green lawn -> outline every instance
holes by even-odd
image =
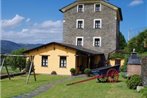
[[[74,81],[85,79],[84,77],[77,77],[70,80],[65,80],[65,82],[62,81],[60,84],[60,82],[55,85],[51,88],[45,92],[40,94],[34,98],[143,98],[140,93],[138,93],[134,90],[132,90],[128,89],[125,83],[125,80],[121,78],[120,81],[122,82],[114,83],[96,83],[96,80],[89,81],[87,82],[69,86],[66,86],[66,84]],[[25,81],[26,77],[20,76],[13,78],[9,81],[8,79],[1,80],[2,86],[2,97],[0,98],[10,98],[17,95],[23,94],[27,92],[29,92],[44,84],[49,83],[54,83],[54,81],[58,81],[58,80],[62,79],[62,80],[67,78],[67,76],[57,76],[41,75],[37,75],[37,82],[34,82],[33,78],[30,79],[30,83],[27,85],[26,86]]]
[[[31,91],[44,84],[56,81],[57,80],[68,77],[66,76],[57,76],[41,75],[37,75],[37,80],[35,83],[33,76],[30,77],[30,80],[28,86],[25,82],[26,80],[26,76],[19,76],[12,78],[11,79],[11,80],[6,79],[0,80],[1,82],[1,93],[0,95],[2,95],[1,98],[11,98],[11,97],[26,93]]]
[[[70,86],[66,86],[66,84],[72,81],[75,81],[83,79],[84,78],[76,78],[76,79],[69,81],[67,81],[64,83],[56,85],[55,87],[43,93],[38,96],[34,97],[37,98],[142,98],[140,93],[138,93],[134,90],[132,90],[128,89],[125,83],[125,80],[121,79],[121,82],[117,83],[96,83],[96,81],[94,80],[83,83]]]

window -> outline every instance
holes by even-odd
[[[77,37],[76,40],[76,45],[79,46],[83,46],[83,37]]]
[[[48,56],[42,56],[42,65],[43,67],[47,67],[48,65]]]
[[[76,24],[76,28],[81,29],[85,28],[84,27],[84,19],[77,19]]]
[[[66,56],[60,56],[60,68],[65,68],[67,65],[67,61]]]
[[[84,4],[81,4],[77,6],[77,12],[84,12]]]
[[[101,37],[94,37],[93,40],[93,46],[96,47],[101,47]]]
[[[94,29],[98,29],[102,28],[102,20],[100,19],[94,19],[94,23],[93,27]]]
[[[120,65],[121,64],[121,60],[120,59],[116,59],[115,61],[115,65]]]
[[[94,4],[94,10],[95,12],[100,11],[101,11],[101,4]]]

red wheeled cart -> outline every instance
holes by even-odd
[[[119,78],[119,71],[120,65],[117,65],[113,66],[107,66],[95,69],[90,72],[94,75],[94,76],[90,78],[83,80],[75,82],[68,84],[67,85],[77,84],[78,83],[85,82],[90,80],[97,79],[98,81],[113,82],[117,82]]]

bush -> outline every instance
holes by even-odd
[[[119,58],[124,59],[125,57],[125,55],[121,53],[114,53],[110,55],[109,59],[114,59]]]
[[[52,71],[51,74],[52,75],[57,75],[56,71]]]
[[[75,75],[76,71],[75,68],[71,68],[70,71],[72,75]]]
[[[127,82],[126,80],[127,86],[131,89],[136,89],[137,86],[141,85],[142,81],[141,83],[141,77],[138,75],[133,75],[129,77],[128,76]]]
[[[127,79],[128,78],[127,73],[128,72],[121,72],[121,76],[125,79]]]
[[[120,67],[120,71],[122,72],[126,72],[127,70],[127,65],[124,65]]]
[[[92,69],[86,68],[84,71],[85,74],[87,74],[87,76],[90,76],[91,70]]]
[[[147,87],[145,87],[145,88],[140,91],[140,93],[143,95],[141,96],[145,96],[147,98]]]

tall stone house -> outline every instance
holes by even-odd
[[[64,43],[75,45],[89,49],[99,52],[104,53],[107,59],[108,54],[113,51],[119,48],[118,44],[119,40],[118,37],[120,26],[120,21],[122,21],[122,16],[121,9],[118,7],[107,2],[103,0],[78,0],[64,7],[60,10],[64,15],[63,26],[63,37]]]
[[[63,27],[64,31],[63,32],[63,37],[64,43],[52,42],[23,52],[27,55],[33,56],[34,58],[33,60],[36,73],[40,73],[51,74],[52,72],[56,72],[57,74],[64,75],[71,75],[70,70],[71,68],[75,68],[77,74],[83,73],[86,68],[94,69],[100,67],[105,66],[105,58],[107,59],[108,54],[118,48],[118,38],[119,26],[121,19],[122,21],[121,9],[105,1],[101,0],[78,0],[66,6],[59,10],[64,13]]]

